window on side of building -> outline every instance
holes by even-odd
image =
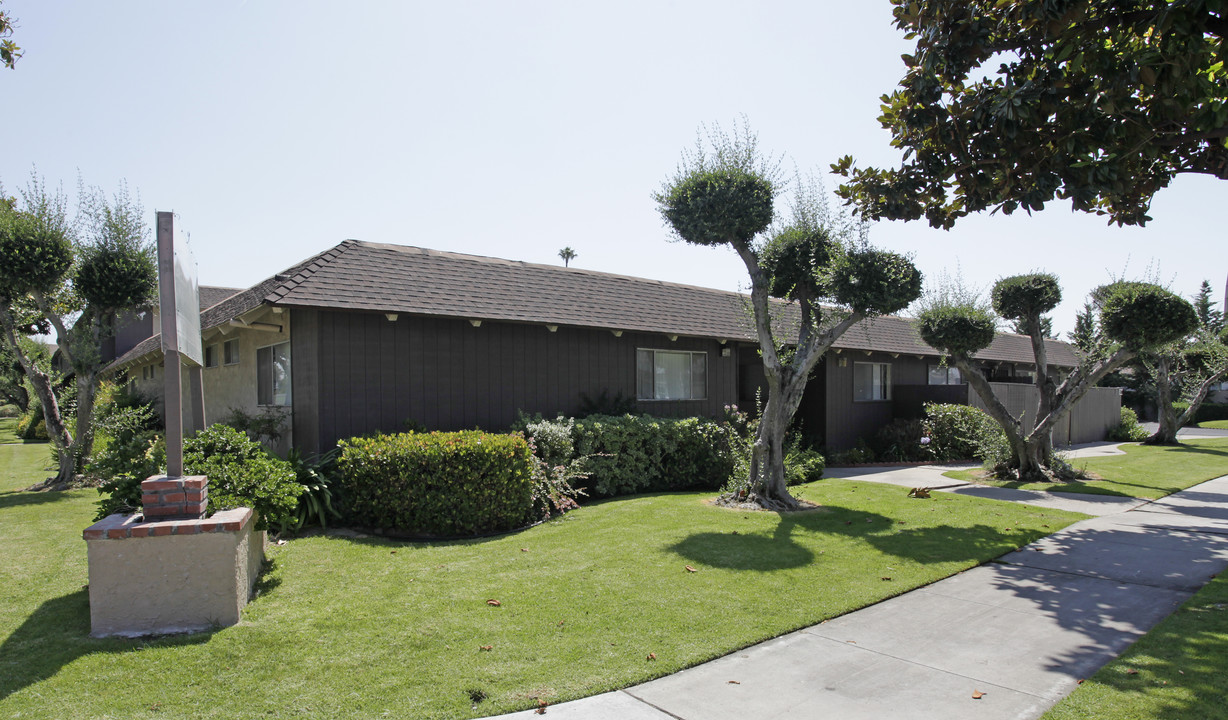
[[[290,342],[285,342],[257,349],[257,379],[258,405],[287,406],[292,405]]]
[[[856,402],[885,401],[891,399],[891,363],[869,363],[855,362],[853,376],[854,394],[852,399]]]
[[[707,352],[673,351],[637,348],[637,400],[706,400]]]
[[[209,345],[204,348],[204,367],[209,368],[219,367],[218,345],[214,344],[215,345]]]
[[[928,385],[958,385],[963,383],[962,375],[959,369],[953,366],[933,365],[928,365]]]
[[[238,364],[240,361],[239,342],[237,338],[224,341],[223,346],[223,361],[225,365],[229,365]]]

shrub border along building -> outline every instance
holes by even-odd
[[[476,431],[407,433],[354,438],[341,441],[337,483],[342,497],[342,513],[349,524],[402,534],[445,537],[470,536],[515,530],[533,521],[533,476],[534,460],[528,441],[519,434],[493,434]]]

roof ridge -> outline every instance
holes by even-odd
[[[524,267],[541,269],[555,272],[584,274],[632,281],[640,283],[652,283],[657,285],[709,292],[738,297],[749,297],[749,293],[746,293],[643,277],[583,268],[558,267],[554,265],[543,263],[537,263],[485,255],[481,255],[392,243],[379,243],[357,240],[347,240],[344,244],[349,243],[375,249],[386,249],[399,252],[414,251],[427,256],[445,256],[485,263],[514,265]]]

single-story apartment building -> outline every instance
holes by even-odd
[[[348,240],[244,290],[207,289],[217,301],[201,312],[205,423],[216,422],[233,410],[285,412],[284,444],[308,452],[326,451],[343,438],[379,431],[396,432],[411,422],[433,429],[506,429],[520,413],[572,414],[580,407],[582,395],[635,397],[641,411],[663,416],[720,416],[725,405],[752,406],[764,379],[747,296],[736,293],[582,269],[528,263],[403,246]],[[945,365],[939,352],[923,343],[907,318],[882,317],[860,322],[839,339],[816,368],[799,412],[807,436],[833,450],[849,448],[894,418],[917,416],[924,401],[976,402],[956,369]],[[1002,333],[976,358],[990,380],[1021,392],[1034,371],[1029,338]],[[157,398],[163,383],[160,338],[152,334],[124,351],[107,370],[124,373],[137,391]],[[1083,428],[1056,441],[1099,439],[1118,419],[1120,399],[1111,388]],[[1047,340],[1050,363],[1072,369],[1078,362],[1070,344]],[[780,302],[781,323],[796,322],[796,308]]]

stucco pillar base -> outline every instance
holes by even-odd
[[[250,597],[264,557],[266,539],[264,531],[254,531],[253,512],[249,507],[219,512],[206,519],[143,521],[143,515],[111,515],[83,531],[88,551],[91,633],[93,637],[146,635],[200,631],[235,625]]]

